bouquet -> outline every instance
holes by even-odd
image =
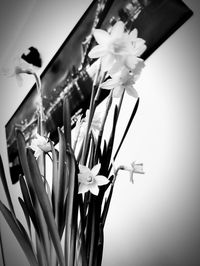
[[[8,209],[0,200],[0,210],[23,250],[31,266],[43,265],[50,266],[100,266],[102,261],[104,242],[104,228],[117,176],[119,171],[129,171],[131,183],[133,181],[133,173],[143,173],[143,165],[133,162],[129,165],[116,165],[115,161],[122,144],[138,108],[139,98],[134,86],[144,66],[144,62],[140,57],[146,48],[145,41],[137,36],[137,29],[128,32],[124,23],[119,20],[107,31],[100,29],[94,29],[93,34],[96,44],[88,54],[89,62],[94,62],[95,76],[91,93],[89,109],[84,114],[76,116],[74,129],[71,125],[70,104],[67,95],[63,101],[63,127],[58,129],[59,141],[57,145],[49,138],[49,134],[45,130],[45,117],[42,104],[41,82],[39,77],[30,66],[19,64],[14,68],[14,74],[18,77],[27,74],[35,76],[38,93],[40,97],[40,108],[37,131],[30,144],[26,143],[23,132],[16,130],[17,145],[21,164],[24,174],[19,179],[22,196],[18,198],[26,220],[27,225],[23,225],[17,217],[14,210],[5,175],[2,160],[0,164],[0,174],[9,205]],[[133,110],[126,128],[117,149],[113,150],[114,143],[117,132],[116,128],[125,93],[134,98]],[[108,94],[101,104],[103,108],[99,111],[99,98],[102,90],[107,90]],[[51,180],[46,166],[47,160],[52,164]]]

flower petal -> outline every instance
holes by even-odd
[[[147,47],[144,43],[142,46],[139,42],[138,45],[136,42],[135,53],[138,57],[141,56],[146,49]]]
[[[109,79],[104,82],[101,84],[101,88],[104,89],[110,90],[114,88],[114,87],[118,85],[119,81],[113,78],[111,79]]]
[[[51,144],[50,143],[46,143],[42,145],[38,145],[39,148],[43,151],[47,153],[47,152],[51,151]]]
[[[95,178],[97,185],[100,186],[105,185],[109,183],[109,181],[105,176],[101,175],[97,175]]]
[[[106,54],[106,50],[104,46],[100,45],[98,45],[93,48],[91,50],[88,54],[89,57],[92,58],[98,58],[104,56]]]
[[[87,185],[80,183],[79,185],[78,194],[82,194],[81,193],[83,194],[86,193],[89,189]]]
[[[121,21],[117,21],[119,22],[116,22],[112,29],[111,34],[111,36],[113,39],[122,37],[122,36],[124,33],[124,23]]]
[[[95,165],[91,170],[92,174],[95,176],[99,173],[101,166],[100,162],[99,164]]]
[[[120,86],[118,86],[114,88],[113,92],[113,96],[114,98],[118,98],[121,97],[122,94],[124,89]]]
[[[88,186],[88,188],[92,194],[93,194],[97,196],[99,192],[99,188],[98,188],[97,184],[92,184]]]
[[[99,29],[95,29],[93,34],[95,39],[96,40],[98,44],[102,44],[104,45],[110,41],[110,35],[105,30]]]
[[[127,68],[132,69],[134,69],[138,61],[136,56],[134,55],[129,55],[131,56],[127,56],[125,60],[125,64]]]
[[[121,71],[121,69],[123,66],[123,61],[121,60],[117,60],[112,66],[110,70],[109,71],[109,75],[112,76],[116,74],[120,69]]]
[[[39,149],[35,150],[34,157],[35,155],[36,159],[42,154],[42,151]]]
[[[106,55],[102,57],[102,62],[101,60],[102,65],[102,69],[103,71],[107,71],[111,69],[115,61],[115,60],[114,56],[108,53],[107,55],[106,53]]]
[[[83,173],[79,174],[81,173],[78,174],[78,179],[79,183],[85,184],[89,183],[87,181],[87,176],[89,175],[85,174],[81,174]]]
[[[126,87],[126,91],[129,95],[133,97],[138,98],[138,94],[134,87],[130,85],[131,86],[128,86]]]
[[[137,164],[134,162],[132,162],[131,165],[133,169],[134,173],[144,174],[143,165],[142,163],[138,164]]]
[[[137,38],[138,32],[136,28],[134,29],[133,29],[129,35],[130,38],[133,43]]]
[[[18,85],[20,87],[22,87],[23,83],[23,79],[19,73],[18,75],[16,75],[17,86]]]
[[[91,171],[90,170],[88,167],[87,167],[83,165],[79,164],[79,170],[81,174],[85,174]]]

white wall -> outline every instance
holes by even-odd
[[[190,0],[183,1],[194,11],[194,15],[158,49],[146,62],[146,66],[137,85],[141,100],[138,112],[130,131],[119,154],[118,163],[129,163],[134,160],[142,161],[145,166],[145,175],[135,175],[135,182],[133,186],[129,181],[128,174],[121,173],[118,179],[105,230],[105,247],[103,265],[108,266],[196,266],[200,265],[200,215],[199,200],[200,180],[199,182],[200,170],[198,160],[200,156],[200,133],[199,118],[200,104],[199,99],[200,55],[199,51],[200,43],[199,29],[200,17],[200,1]],[[44,68],[72,28],[80,16],[91,1],[57,1],[18,1],[18,7],[12,0],[3,2],[0,12],[0,36],[4,36],[0,42],[0,54],[1,64],[7,62],[8,54],[13,54],[31,45],[36,45],[43,55]],[[21,88],[16,86],[14,80],[1,78],[0,89],[0,149],[5,165],[7,162],[6,147],[4,126],[21,102],[33,84],[33,79],[27,80]],[[5,248],[7,265],[28,265],[24,255],[1,215],[0,218],[1,226]],[[18,185],[12,186],[8,179],[15,207],[19,215],[21,214],[17,201],[19,190]],[[125,116],[129,111],[133,100],[126,98],[127,108],[123,110]],[[6,203],[5,196],[0,185],[0,198]],[[8,170],[6,166],[6,174]]]

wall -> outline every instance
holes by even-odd
[[[183,1],[194,11],[194,16],[188,21],[159,48],[146,62],[146,66],[138,83],[137,87],[141,100],[137,115],[118,157],[117,163],[129,163],[134,160],[143,161],[146,175],[135,175],[135,185],[130,184],[128,174],[122,172],[117,181],[116,186],[105,229],[105,247],[103,265],[107,266],[118,265],[133,266],[196,266],[200,265],[199,247],[200,243],[200,228],[199,191],[200,187],[198,158],[200,157],[199,97],[200,41],[199,31],[200,13],[200,5],[198,1],[192,0]],[[43,55],[44,68],[72,28],[80,16],[91,1],[60,1],[55,3],[51,1],[18,1],[18,6],[12,0],[3,2],[1,10],[1,33],[0,53],[1,65],[5,65],[9,57],[28,46],[36,45]],[[14,80],[1,77],[0,98],[0,149],[5,165],[7,161],[4,126],[16,109],[33,84],[32,78],[26,80],[23,87],[17,87]],[[18,244],[1,216],[0,217],[1,227],[7,265],[27,265],[26,259]],[[17,203],[19,189],[17,185],[11,186],[10,179],[8,181],[17,213],[21,216],[20,208]],[[121,124],[129,111],[133,101],[127,97]],[[5,196],[0,185],[0,198],[6,203]],[[8,175],[8,166],[5,171]]]

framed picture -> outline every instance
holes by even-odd
[[[173,33],[192,15],[192,11],[180,0],[104,0],[102,1],[94,0],[80,19],[75,27],[71,32],[52,59],[44,71],[41,76],[43,105],[46,119],[45,124],[47,132],[50,132],[51,138],[56,143],[58,138],[57,128],[62,126],[62,102],[65,95],[69,97],[71,107],[72,127],[77,114],[84,113],[89,104],[88,100],[90,95],[95,71],[95,61],[88,58],[88,53],[95,43],[92,34],[93,28],[101,28],[109,31],[117,20],[122,20],[125,24],[127,32],[137,27],[139,37],[143,38],[146,42],[147,48],[142,57],[145,60]],[[17,182],[19,176],[22,172],[19,160],[15,136],[15,129],[17,128],[24,132],[27,143],[29,143],[37,128],[38,109],[39,101],[35,84],[29,92],[21,104],[5,126],[6,132],[8,154],[11,178],[13,184]],[[103,92],[101,98],[105,98]]]

